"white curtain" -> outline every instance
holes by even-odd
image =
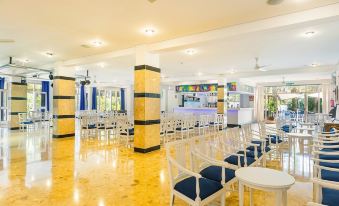
[[[263,86],[257,86],[256,89],[254,99],[254,117],[258,122],[263,121],[264,121],[264,88]]]
[[[331,89],[330,84],[323,84],[322,87],[322,113],[327,114],[329,113],[330,107],[330,98],[331,92],[330,94],[331,90],[330,92]]]

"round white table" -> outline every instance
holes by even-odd
[[[252,192],[252,188],[266,191],[275,192],[277,196],[276,197],[276,206],[287,206],[287,190],[295,183],[295,179],[290,175],[284,172],[267,168],[255,167],[244,167],[236,170],[235,174],[239,182],[239,206],[243,206],[244,202],[244,186],[250,187],[250,205],[252,206],[253,204]]]
[[[302,152],[303,159],[304,161],[304,140],[307,140],[308,146],[308,153],[311,153],[311,148],[313,137],[311,134],[299,133],[287,133],[288,138],[289,152],[288,169],[290,172],[290,158],[292,151],[293,153],[294,167],[295,170],[296,154],[296,150],[297,140],[299,141],[300,151],[301,154]],[[292,145],[293,147],[293,152],[292,150]],[[310,167],[310,163],[309,161],[309,165]],[[304,167],[304,164],[303,165]]]

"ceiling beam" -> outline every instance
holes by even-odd
[[[149,45],[150,50],[154,52],[158,52],[173,49],[204,42],[232,37],[235,36],[250,33],[275,29],[280,29],[282,28],[304,23],[316,22],[319,21],[339,19],[339,3],[304,11],[274,17],[252,22],[237,25],[214,30],[192,35],[174,39],[152,44]]]
[[[160,42],[147,45],[150,52],[159,53],[184,47],[214,40],[223,39],[241,35],[256,32],[278,29],[282,29],[300,24],[304,24],[306,25],[310,23],[321,22],[339,19],[339,3],[304,11],[274,17],[252,22],[237,25],[214,30],[178,38]],[[109,52],[107,53],[83,57],[75,59],[63,61],[62,64],[67,67],[70,67],[100,62],[122,56],[135,55],[135,47],[127,49]],[[53,64],[45,65],[41,68],[53,68],[54,63]]]

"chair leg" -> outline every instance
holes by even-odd
[[[225,206],[225,192],[222,196],[221,194],[221,206]]]
[[[170,198],[170,206],[173,206],[174,204],[175,197],[173,193],[171,193]]]

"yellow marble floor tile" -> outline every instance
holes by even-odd
[[[28,134],[16,132],[1,131],[0,160],[0,199],[0,206],[19,206],[23,205],[32,206],[38,205],[47,206],[69,206],[74,205],[93,206],[124,205],[128,206],[169,205],[169,180],[164,149],[147,154],[134,153],[132,148],[126,148],[124,141],[100,139],[79,140],[79,137],[62,139],[50,139],[46,132],[40,131]],[[297,159],[296,170],[297,182],[288,192],[288,205],[293,206],[305,205],[312,197],[312,185],[309,180],[310,170],[302,172],[302,160]],[[255,205],[270,206],[274,204],[274,194],[260,191],[254,191]],[[287,171],[286,157],[283,162],[278,160],[268,161],[269,167]],[[238,192],[229,192],[227,196],[227,205],[238,205]],[[176,198],[175,205],[179,206],[187,204]],[[245,201],[248,205],[248,192]]]

